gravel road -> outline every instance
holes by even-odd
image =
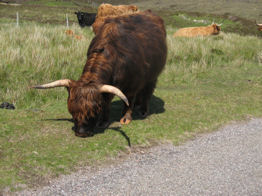
[[[239,196],[246,195],[262,195],[262,119],[253,119],[244,123],[238,123],[226,126],[213,133],[199,136],[194,140],[180,146],[174,146],[170,144],[163,145],[152,148],[143,153],[133,153],[124,161],[119,164],[106,167],[93,172],[83,170],[73,174],[62,177],[52,182],[51,185],[35,190],[29,190],[17,193],[20,195],[113,195],[202,195],[235,195]]]

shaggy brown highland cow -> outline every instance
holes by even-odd
[[[123,116],[120,120],[121,124],[127,124],[131,122],[134,105],[140,108],[141,116],[147,117],[149,110],[149,101],[154,91],[158,77],[165,65],[167,53],[166,38],[166,33],[163,20],[158,16],[149,11],[146,11],[133,14],[107,18],[90,44],[87,54],[87,60],[81,76],[77,81],[66,79],[59,80],[48,84],[34,86],[34,88],[43,89],[57,87],[66,87],[69,93],[68,102],[68,109],[72,116],[75,124],[75,129],[76,135],[83,137],[92,135],[95,127],[107,127],[109,123],[109,114],[111,102],[115,94],[124,101]]]

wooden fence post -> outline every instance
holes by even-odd
[[[69,27],[68,14],[66,14],[66,23],[67,29]]]
[[[20,13],[16,12],[16,20],[17,28],[19,25],[19,14]]]

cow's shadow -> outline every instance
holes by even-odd
[[[165,111],[164,106],[164,101],[158,97],[157,97],[153,95],[150,101],[149,108],[149,116],[153,114],[163,113]],[[115,123],[113,122],[119,121],[122,116],[123,102],[119,100],[120,101],[116,101],[112,102],[111,106],[110,117],[110,124]],[[132,116],[133,120],[141,120],[145,118],[140,114],[139,109],[140,108],[134,108]]]
[[[97,134],[101,134],[105,132],[105,130],[111,130],[115,131],[119,133],[126,139],[129,146],[131,146],[130,138],[129,138],[123,130],[121,130],[121,126],[119,126],[119,122],[118,125],[114,125],[115,123],[120,121],[120,119],[122,116],[123,102],[119,100],[115,101],[113,101],[111,105],[110,116],[110,122],[108,127],[106,128],[96,128],[90,137],[95,135]],[[149,110],[149,115],[162,113],[165,111],[164,106],[164,101],[160,98],[153,95],[150,101]],[[138,109],[135,108],[132,115],[134,121],[135,120],[141,120],[145,118],[140,114]],[[72,123],[73,124],[72,131],[76,132],[75,131],[75,129],[73,119],[61,118],[59,119],[46,119],[44,120],[63,121],[68,121]]]

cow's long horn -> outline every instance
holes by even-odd
[[[109,85],[102,85],[99,90],[102,93],[110,93],[115,95],[122,99],[126,104],[128,107],[129,105],[129,104],[128,100],[124,94],[123,94],[121,90],[113,86]]]
[[[41,89],[45,89],[59,87],[69,87],[69,85],[71,81],[72,80],[66,79],[61,79],[63,80],[58,80],[53,82],[41,85],[37,85],[32,87],[32,88]]]

